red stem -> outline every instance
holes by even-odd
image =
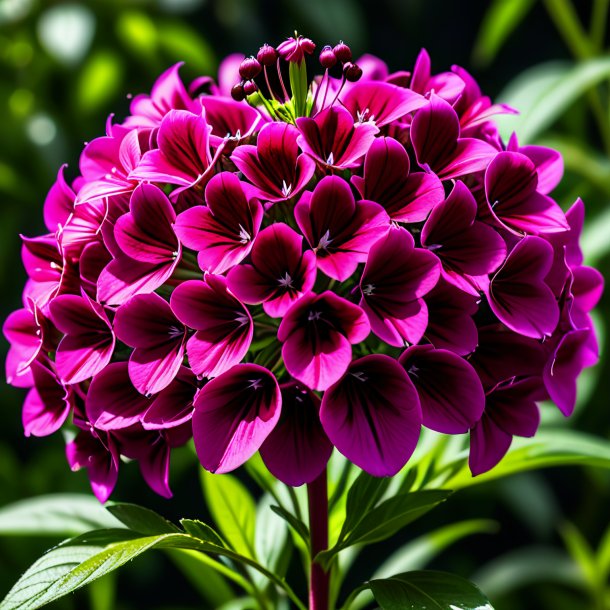
[[[328,549],[328,506],[327,483],[327,474],[326,469],[313,482],[307,485],[308,494],[309,518],[311,541],[311,552],[312,558],[322,551]],[[329,573],[324,571],[321,565],[312,561],[310,575],[309,610],[328,610],[329,604]]]

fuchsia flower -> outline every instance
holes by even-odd
[[[249,254],[258,233],[263,217],[263,208],[257,199],[247,200],[242,184],[234,174],[229,172],[222,172],[211,179],[205,190],[206,206],[194,206],[181,213],[176,220],[175,231],[184,245],[198,252],[198,262],[201,269],[213,273],[223,273],[241,261]]]
[[[275,223],[262,231],[251,256],[252,264],[245,264],[233,268],[228,276],[228,286],[237,297],[247,304],[263,304],[264,311],[271,317],[282,317],[294,302],[312,289],[316,278],[315,255],[311,250],[302,253],[303,238],[284,223]]]
[[[313,390],[325,390],[342,376],[349,365],[352,357],[351,345],[359,343],[369,335],[370,326],[362,309],[329,291],[317,295],[310,293],[304,296],[288,310],[280,325],[277,338],[283,343],[282,354],[286,368],[292,376]]]
[[[2,329],[11,345],[5,365],[8,383],[29,389],[21,415],[26,435],[45,436],[72,422],[78,433],[65,449],[71,469],[86,468],[95,495],[104,503],[115,487],[123,458],[138,462],[143,478],[156,493],[170,498],[169,467],[171,452],[192,438],[202,467],[221,474],[239,467],[258,451],[271,474],[290,486],[311,483],[323,472],[334,448],[373,476],[393,476],[409,462],[423,426],[444,434],[470,434],[470,469],[476,475],[491,469],[505,455],[514,436],[533,436],[539,424],[539,402],[551,398],[565,416],[575,409],[577,376],[597,361],[599,349],[590,313],[602,295],[603,278],[584,264],[579,242],[585,211],[580,199],[565,213],[550,195],[564,172],[560,153],[542,146],[520,145],[515,134],[504,144],[492,118],[513,110],[484,97],[473,77],[460,67],[433,75],[429,55],[422,49],[413,66],[391,74],[383,61],[367,54],[355,61],[346,43],[324,47],[319,57],[323,75],[309,79],[305,59],[316,47],[310,39],[295,35],[275,48],[265,44],[255,56],[233,55],[222,63],[217,82],[204,75],[185,88],[175,64],[160,76],[150,93],[135,96],[128,116],[119,126],[108,119],[105,134],[84,146],[76,178],[67,181],[62,167],[44,202],[45,235],[23,238],[22,259],[28,276],[21,308],[9,315]]]
[[[295,207],[294,212],[297,224],[315,253],[317,267],[330,277],[341,282],[353,274],[359,263],[365,262],[370,248],[378,239],[386,234],[389,228],[389,218],[382,208],[376,203],[364,200],[356,202],[348,183],[338,177],[328,175],[318,183],[312,193],[306,192]]]
[[[170,303],[172,311],[181,322],[197,332],[187,341],[187,353],[190,366],[194,373],[203,377],[216,377],[241,361],[247,351],[253,336],[253,322],[248,310],[227,288],[227,282],[224,277],[207,274],[203,281],[193,280],[182,283],[172,294]]]
[[[390,231],[387,236],[374,244],[370,251],[360,282],[361,299],[360,305],[367,315],[371,325],[371,330],[381,339],[391,345],[400,347],[408,343],[418,343],[425,331],[428,320],[427,307],[422,297],[434,287],[439,279],[440,269],[439,261],[435,255],[425,250],[415,248],[412,236],[405,229],[395,228]]]
[[[300,154],[297,142],[299,132],[291,124],[267,123],[259,132],[256,146],[244,145],[237,147],[230,158],[252,185],[244,184],[252,196],[273,203],[286,200],[300,193],[312,178],[315,170],[315,163],[311,157],[305,154]]]

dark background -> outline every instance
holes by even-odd
[[[20,306],[20,294],[25,277],[19,258],[19,233],[31,235],[43,232],[42,203],[60,165],[66,161],[74,171],[83,142],[102,134],[108,113],[123,117],[129,108],[126,94],[148,91],[160,71],[179,60],[187,61],[181,72],[186,82],[201,74],[214,74],[219,60],[229,52],[255,53],[263,42],[275,45],[296,29],[322,46],[344,39],[358,56],[367,51],[385,59],[391,70],[410,69],[420,48],[427,47],[437,72],[458,63],[473,72],[485,92],[495,99],[514,78],[530,67],[551,60],[571,60],[570,52],[549,16],[548,3],[532,1],[530,11],[493,58],[474,51],[489,2],[474,0],[455,2],[436,0],[315,0],[295,1],[233,0],[96,1],[73,3],[26,0],[3,1],[0,7],[0,279],[2,283],[1,318]],[[459,493],[446,506],[419,522],[410,535],[443,525],[448,519],[492,518],[502,525],[496,534],[479,535],[458,544],[434,561],[432,567],[453,571],[485,584],[497,609],[597,609],[577,564],[571,559],[560,534],[569,520],[594,548],[608,526],[610,482],[607,472],[568,468],[521,475]],[[40,493],[89,490],[85,472],[71,474],[65,462],[62,435],[43,439],[23,439],[19,416],[24,392],[4,385],[1,390],[0,477],[0,506]],[[124,569],[118,578],[118,608],[174,609],[203,607],[184,579],[160,554],[153,554]],[[113,500],[131,501],[157,509],[170,518],[206,516],[194,461],[187,450],[174,455],[172,480],[175,497],[168,503],[145,488],[134,465],[124,467]],[[608,363],[605,358],[596,375],[590,375],[585,390],[588,394],[570,425],[609,438]],[[55,541],[48,539],[0,538],[0,598],[31,562]],[[550,128],[554,134],[569,131],[578,117],[578,137],[585,148],[607,162],[594,121],[580,102]],[[73,41],[89,33],[91,41],[67,56],[49,38],[53,17],[70,14],[74,24],[58,37]],[[354,583],[370,575],[370,566],[382,560],[394,545],[376,545],[361,558],[353,574]],[[609,207],[608,192],[585,185],[590,224]],[[557,192],[558,201],[566,207],[581,178],[568,172],[565,187]],[[54,604],[56,608],[91,608],[86,592]],[[583,21],[587,24],[592,3],[577,2]],[[598,309],[608,321],[608,297]],[[516,553],[500,567],[489,562]],[[607,254],[600,261],[608,269]]]

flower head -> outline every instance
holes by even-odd
[[[264,44],[255,56],[233,55],[222,62],[217,80],[205,75],[186,88],[175,65],[161,75],[149,93],[134,97],[128,117],[85,146],[76,179],[68,181],[61,167],[44,203],[45,235],[23,237],[22,258],[28,276],[21,306],[7,318],[2,329],[11,346],[5,363],[8,383],[28,389],[21,417],[26,435],[45,436],[71,420],[79,431],[65,451],[71,468],[86,468],[96,497],[105,502],[116,484],[122,458],[137,461],[146,483],[161,496],[170,497],[169,462],[172,450],[193,438],[199,460],[208,471],[223,473],[241,466],[258,451],[271,473],[290,486],[311,483],[322,473],[334,448],[373,476],[392,476],[406,464],[415,449],[422,426],[447,434],[471,433],[470,470],[476,475],[493,467],[507,451],[513,435],[533,436],[539,423],[538,401],[552,398],[565,416],[574,410],[577,376],[598,359],[598,345],[590,313],[604,290],[600,273],[584,265],[579,243],[585,208],[580,199],[565,214],[551,195],[564,170],[559,153],[543,146],[520,145],[515,135],[503,143],[492,116],[513,109],[492,103],[463,68],[432,74],[430,57],[423,49],[412,68],[391,74],[383,61],[368,54],[356,60],[345,42],[323,46],[319,58],[323,74],[309,78],[306,59],[315,49],[314,41],[296,34],[276,47]]]

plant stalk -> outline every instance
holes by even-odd
[[[321,565],[313,560],[318,553],[328,548],[328,505],[327,472],[325,468],[317,479],[307,485],[311,544],[311,559],[309,597],[309,610],[328,610],[329,606],[330,573],[325,571]]]

